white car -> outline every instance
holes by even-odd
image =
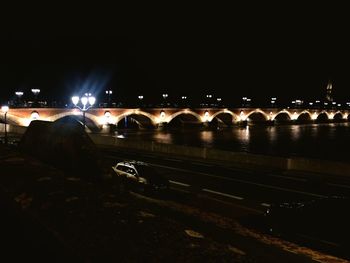
[[[112,169],[114,170],[118,177],[125,180],[130,184],[137,187],[143,191],[158,191],[167,190],[169,187],[169,181],[165,177],[160,174],[152,167],[145,163],[136,161],[125,161],[117,163],[114,167],[113,165]]]

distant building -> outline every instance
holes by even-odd
[[[332,83],[333,82],[329,81],[326,88],[326,101],[331,102],[333,101],[333,97],[332,92],[333,90]]]

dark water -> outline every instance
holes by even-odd
[[[130,138],[138,140],[142,140],[153,141],[161,143],[207,147],[235,151],[240,151],[273,155],[288,156],[300,156],[331,160],[350,161],[350,123],[334,123],[330,124],[287,125],[265,126],[258,126],[236,127],[228,129],[210,130],[187,130],[165,131],[129,131],[119,132],[120,137]]]

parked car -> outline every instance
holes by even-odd
[[[140,190],[144,192],[148,192],[163,191],[169,189],[169,182],[166,178],[156,171],[157,170],[145,163],[136,161],[125,161],[117,163],[115,166],[111,167],[117,175],[121,179],[130,186],[136,187],[139,191]]]
[[[299,202],[288,202],[276,204],[267,209],[264,215],[267,226],[271,232],[280,235],[297,235],[316,240],[320,240],[335,244],[340,247],[349,247],[350,227],[350,213],[348,212],[350,208],[350,199],[345,197],[328,197],[309,201]]]

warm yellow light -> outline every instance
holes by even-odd
[[[39,115],[40,116],[38,112],[37,111],[33,111],[31,114],[31,118],[32,120],[36,120],[39,119]]]
[[[245,121],[246,119],[246,117],[243,111],[241,111],[240,114],[239,120],[241,121]]]
[[[202,118],[203,122],[208,122],[210,117],[209,114],[209,112],[207,111],[205,111],[204,116]]]

